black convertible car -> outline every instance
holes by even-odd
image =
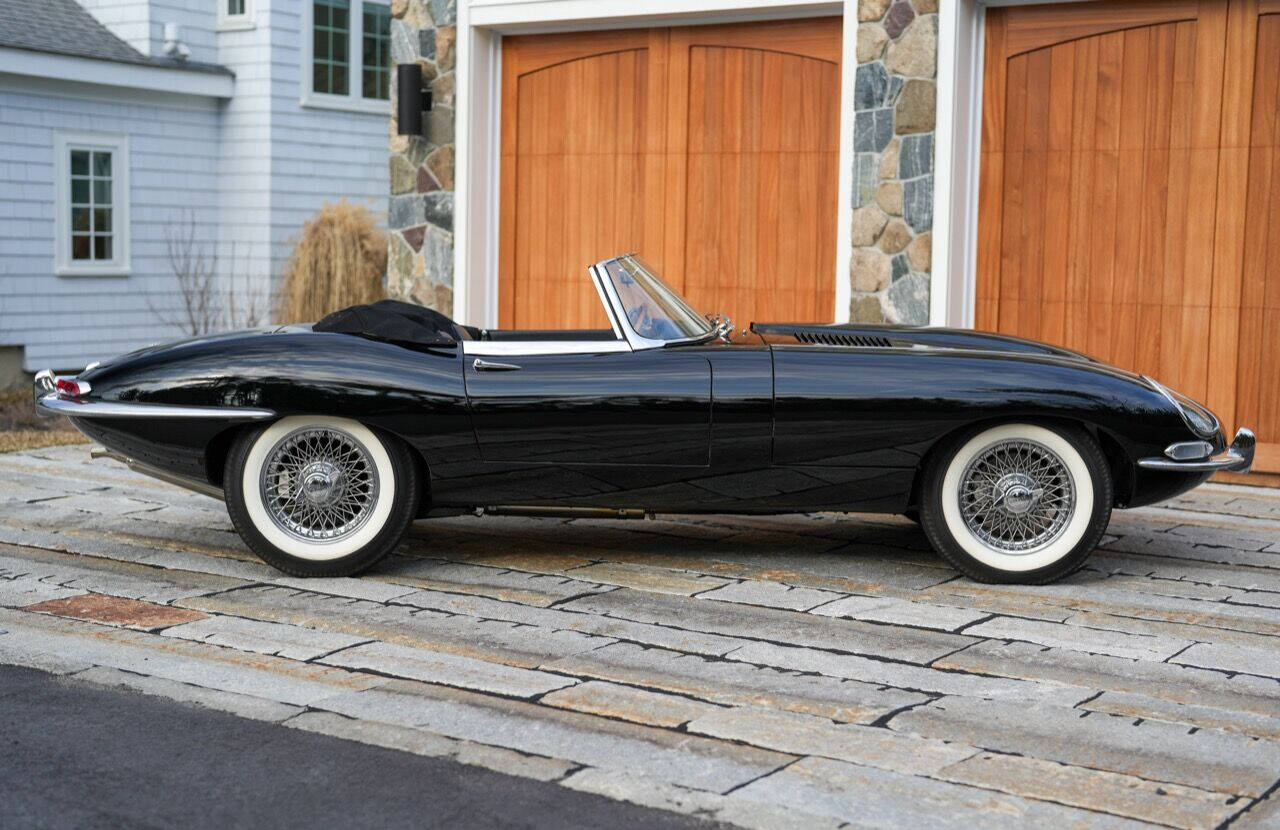
[[[265,561],[292,575],[344,575],[369,567],[394,548],[414,518],[463,512],[641,517],[653,513],[769,513],[837,510],[907,514],[920,522],[936,550],[966,574],[982,581],[1046,582],[1078,569],[1104,532],[1112,509],[1156,502],[1195,487],[1217,470],[1248,471],[1255,437],[1242,428],[1229,447],[1212,412],[1154,381],[1053,346],[974,331],[886,326],[758,324],[736,333],[728,319],[700,315],[635,256],[600,261],[588,270],[612,325],[606,330],[487,330],[459,325],[429,310],[388,302],[345,310],[316,323],[206,337],[150,348],[89,367],[76,377],[36,376],[36,405],[47,412],[66,415],[108,455],[159,478],[223,498],[238,533]]]

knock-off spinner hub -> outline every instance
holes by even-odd
[[[1032,509],[1039,498],[1040,493],[1035,486],[1035,481],[1025,474],[1019,473],[1010,473],[1001,477],[994,486],[992,497],[994,504],[1015,515],[1023,515]]]
[[[326,461],[316,461],[309,464],[304,468],[300,477],[302,496],[311,504],[319,506],[332,504],[342,497],[345,487],[345,476],[342,470],[335,465]]]

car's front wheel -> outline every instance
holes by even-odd
[[[1058,579],[1079,569],[1100,539],[1109,522],[1112,503],[1112,481],[1106,459],[1094,439],[1081,429],[1026,423],[1012,423],[969,431],[946,444],[926,467],[920,521],[934,548],[962,572],[978,581],[1039,584]]]
[[[369,567],[396,547],[416,513],[418,494],[417,470],[405,447],[393,438],[383,438],[367,427],[352,420],[319,416],[291,416],[240,436],[230,450],[223,484],[229,513],[238,534],[266,563],[295,576],[347,576]]]

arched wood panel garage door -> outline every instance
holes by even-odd
[[[1280,67],[1280,0],[1170,0],[1166,2],[1107,2],[989,9],[987,18],[979,230],[977,326],[1059,343],[1152,376],[1210,404],[1226,423],[1254,425],[1262,443],[1258,468],[1280,471],[1280,246],[1280,177],[1276,176],[1277,77]]]
[[[503,43],[503,96],[499,279],[499,316],[503,327],[536,328],[608,327],[583,270],[592,262],[622,252],[637,251],[703,311],[729,313],[740,326],[753,319],[830,321],[834,314],[839,126],[841,30],[839,17],[760,23],[507,37]]]

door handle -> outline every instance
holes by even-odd
[[[487,361],[476,357],[472,364],[474,371],[510,371],[519,370],[521,366],[513,364]]]

